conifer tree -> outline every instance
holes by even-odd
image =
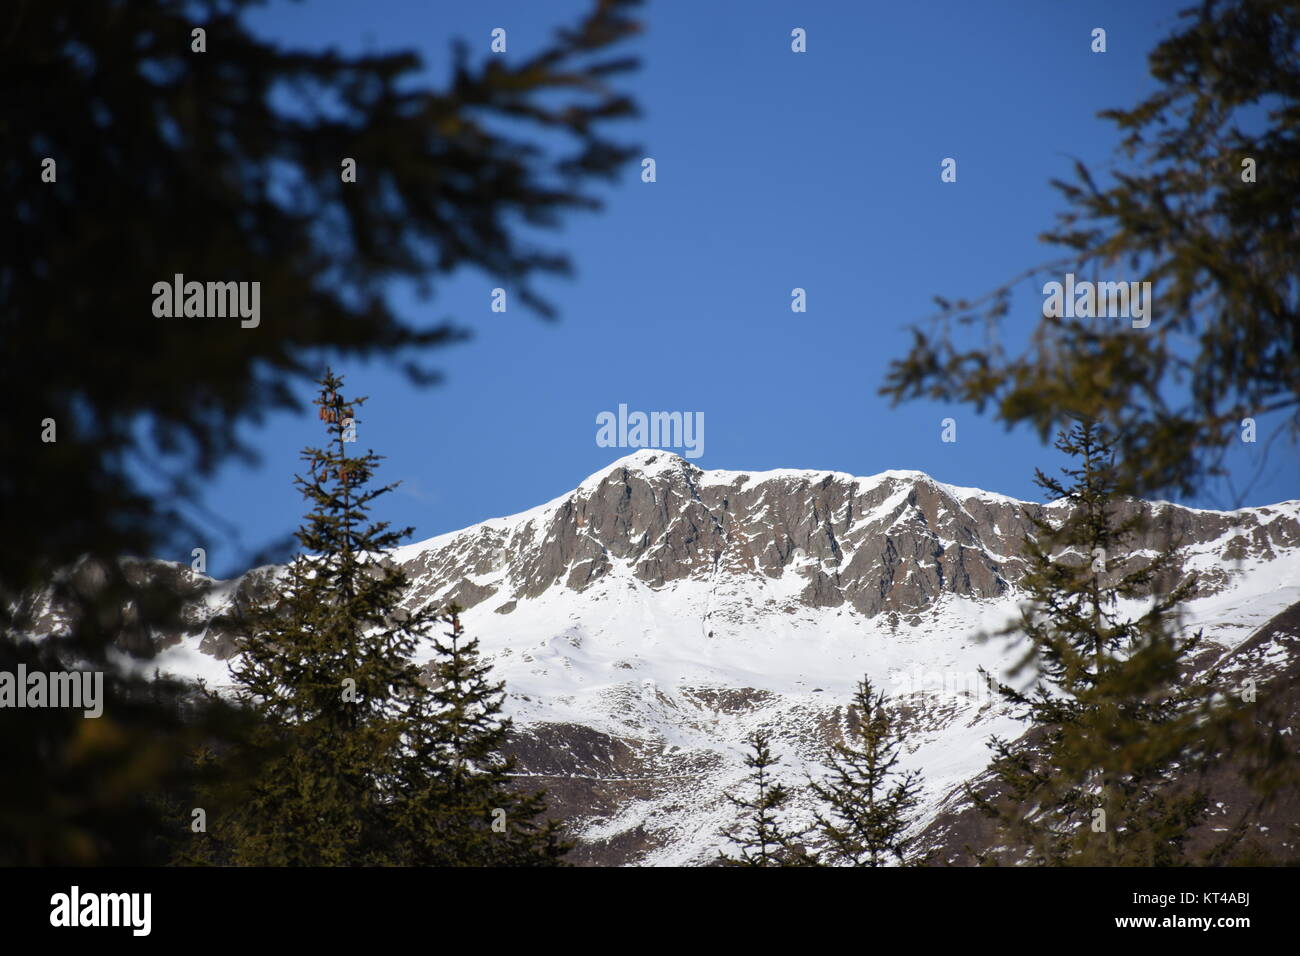
[[[537,231],[603,205],[597,187],[644,153],[610,129],[637,111],[619,81],[636,63],[617,48],[638,32],[633,0],[597,0],[509,58],[448,41],[436,81],[416,46],[360,51],[278,42],[259,26],[261,0],[135,0],[81,5],[0,3],[0,48],[7,66],[0,202],[7,213],[0,240],[0,379],[6,387],[0,446],[9,456],[0,467],[0,670],[82,668],[103,671],[110,708],[93,735],[58,711],[0,709],[0,734],[11,756],[0,792],[0,864],[89,865],[157,863],[152,836],[167,830],[155,809],[196,783],[175,773],[196,743],[226,736],[226,714],[187,709],[183,727],[175,715],[185,686],[153,687],[143,674],[154,651],[149,635],[183,630],[182,603],[163,574],[140,574],[119,555],[190,556],[195,545],[244,552],[231,527],[204,508],[202,481],[249,447],[239,426],[274,409],[298,409],[295,393],[311,372],[305,356],[331,350],[389,361],[419,386],[437,380],[434,349],[465,338],[463,322],[423,320],[421,310],[395,308],[381,290],[400,278],[426,293],[452,272],[471,266],[497,277],[515,303],[552,315],[536,280],[570,269],[562,248],[541,248]],[[160,320],[147,294],[155,282],[251,282],[261,311],[254,329],[237,318]],[[65,626],[32,650],[27,635],[48,631],[43,598],[49,585]],[[288,542],[258,540],[256,563],[276,558]]]
[[[835,744],[827,754],[828,774],[823,781],[810,780],[810,788],[826,809],[817,816],[817,829],[827,844],[827,855],[832,862],[856,866],[883,866],[890,862],[907,863],[920,862],[911,852],[912,843],[905,835],[912,822],[911,815],[918,802],[920,779],[918,772],[898,770],[904,738],[897,717],[884,693],[875,691],[869,679],[864,677],[858,684],[849,716],[850,728],[848,740]]]
[[[1035,534],[1025,542],[1028,570],[1020,583],[1028,596],[1017,621],[1002,630],[1024,649],[1011,675],[1031,670],[1034,685],[1024,691],[994,680],[999,693],[1036,728],[1019,746],[994,737],[991,769],[1000,794],[984,797],[967,788],[978,806],[995,818],[1024,863],[1163,866],[1183,859],[1187,837],[1204,815],[1205,796],[1195,783],[1195,770],[1207,760],[1211,696],[1204,686],[1183,681],[1180,675],[1200,636],[1176,634],[1177,610],[1195,588],[1194,576],[1173,585],[1178,549],[1171,540],[1155,553],[1133,554],[1134,538],[1146,526],[1139,510],[1123,518],[1113,438],[1098,424],[1084,420],[1060,435],[1055,447],[1078,461],[1063,470],[1064,482],[1037,472],[1035,481],[1060,503],[1030,517]],[[1140,602],[1140,610],[1131,616],[1121,602]]]
[[[401,755],[402,698],[419,693],[418,672],[410,661],[420,634],[432,621],[431,615],[397,611],[408,582],[381,558],[406,535],[368,517],[373,502],[395,486],[370,487],[380,455],[348,455],[362,399],[346,400],[340,392],[342,379],[327,371],[315,402],[330,437],[327,447],[305,449],[306,474],[294,479],[311,508],[297,536],[305,550],[288,566],[270,603],[244,608],[245,633],[232,672],[241,700],[256,712],[261,722],[250,743],[253,750],[276,751],[237,802],[216,796],[213,833],[227,863],[261,865],[394,864],[384,808],[390,780]]]
[[[305,449],[306,475],[295,479],[311,509],[297,535],[306,551],[288,566],[271,601],[242,610],[246,633],[232,671],[242,699],[261,720],[242,751],[225,757],[232,781],[202,791],[214,819],[208,833],[183,859],[250,865],[517,865],[555,862],[566,849],[554,823],[544,822],[544,794],[520,794],[511,779],[514,762],[500,754],[511,724],[500,717],[504,685],[491,683],[474,641],[465,641],[458,608],[407,610],[400,605],[409,585],[406,576],[384,556],[410,533],[369,518],[372,502],[396,486],[370,486],[380,455],[348,455],[363,399],[344,399],[341,379],[327,371],[315,403],[330,435],[328,447]],[[437,657],[428,685],[412,661],[420,641],[443,621],[452,627],[443,641],[433,637]],[[253,755],[261,769],[246,781],[238,771]]]
[[[406,746],[395,779],[394,829],[401,844],[404,863],[465,866],[509,865],[514,866],[558,865],[571,844],[561,839],[558,824],[546,819],[545,795],[539,791],[524,793],[514,781],[515,759],[502,753],[512,725],[502,714],[505,683],[490,681],[490,668],[481,658],[478,639],[466,638],[458,607],[453,603],[438,618],[448,629],[434,644],[436,652],[428,691],[412,698],[406,712]]]
[[[1104,420],[1114,428],[1122,490],[1127,494],[1202,493],[1228,474],[1226,455],[1240,443],[1244,418],[1293,441],[1300,436],[1300,245],[1295,239],[1300,173],[1300,7],[1294,0],[1205,0],[1185,7],[1147,56],[1151,80],[1134,103],[1098,113],[1122,139],[1113,161],[1105,170],[1076,163],[1074,176],[1052,181],[1064,203],[1055,226],[1039,234],[1052,256],[981,296],[936,298],[940,311],[929,321],[915,324],[908,353],[892,363],[881,391],[896,401],[916,399],[967,404],[1009,427],[1028,425],[1045,441],[1079,415]],[[1043,302],[1044,281],[1062,281],[1067,273],[1092,280],[1149,282],[1145,327],[1131,321],[1099,321],[1084,312],[1043,316],[1026,335],[1009,322],[1025,314],[1016,294],[1028,294],[1036,310]]]
[[[745,814],[742,824],[721,831],[739,849],[736,857],[719,852],[719,863],[730,866],[758,866],[773,867],[816,865],[816,857],[801,844],[805,831],[788,831],[781,821],[781,814],[787,807],[791,794],[783,785],[772,778],[771,769],[781,762],[772,753],[770,747],[771,734],[758,729],[747,737],[748,752],[744,763],[752,771],[748,778],[752,788],[750,797],[737,797],[729,793],[724,794],[726,800]]]

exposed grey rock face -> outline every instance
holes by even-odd
[[[413,579],[423,582],[414,599],[453,601],[469,609],[486,600],[505,615],[519,599],[534,598],[557,586],[581,592],[609,574],[616,561],[629,563],[636,578],[656,589],[684,579],[778,578],[791,569],[806,581],[797,599],[807,607],[849,607],[869,618],[887,612],[904,618],[923,610],[944,593],[979,599],[1004,595],[1022,575],[1021,542],[1031,529],[1027,514],[1042,515],[1044,506],[940,483],[919,472],[888,472],[872,478],[803,471],[758,473],[704,472],[674,454],[654,450],[630,456],[587,482],[537,517],[502,528],[485,526],[441,539],[405,563]],[[1213,546],[1223,566],[1201,570],[1198,596],[1215,593],[1229,582],[1234,564],[1275,558],[1276,550],[1300,546],[1300,524],[1295,507],[1259,508],[1227,513],[1132,501],[1116,508],[1121,519],[1140,513],[1148,526],[1132,543],[1136,554],[1162,547],[1171,534],[1193,556]],[[505,584],[479,585],[473,580],[504,565],[510,570]],[[1107,558],[1114,571],[1123,570],[1131,555],[1112,555]]]
[[[1015,611],[1029,516],[1062,506],[1027,504],[997,494],[945,485],[915,471],[892,471],[864,479],[840,473],[786,470],[759,473],[703,471],[670,452],[643,451],[616,462],[562,497],[530,511],[403,547],[389,556],[412,581],[407,606],[460,604],[497,677],[507,682],[519,769],[529,783],[547,788],[551,807],[579,839],[575,863],[706,863],[716,858],[719,828],[732,822],[722,794],[742,786],[744,735],[760,727],[770,731],[796,789],[843,731],[852,683],[864,673],[895,699],[909,732],[907,760],[926,777],[926,839],[936,849],[968,837],[976,826],[956,795],[988,764],[984,742],[991,733],[1014,739],[1022,729],[976,689],[980,670],[1009,660],[1008,651],[972,639]],[[1198,622],[1207,625],[1206,664],[1236,652],[1246,668],[1266,665],[1295,650],[1275,627],[1237,649],[1271,617],[1300,600],[1300,501],[1227,513],[1134,501],[1117,507],[1121,517],[1141,515],[1148,525],[1127,553],[1106,556],[1113,574],[1174,536],[1184,544],[1182,571],[1198,574]],[[181,566],[155,562],[153,568],[187,598],[184,634],[155,635],[161,666],[221,684],[238,639],[227,612],[238,602],[273,599],[279,571],[262,567],[231,581],[211,582]],[[929,670],[961,686],[918,687],[911,675]],[[60,612],[45,600],[38,615],[46,632],[60,629]]]
[[[839,614],[863,621],[843,632],[862,647],[863,669],[887,650],[877,642],[923,643],[938,606],[950,596],[1010,608],[1025,566],[1019,555],[1032,516],[1063,506],[1030,504],[977,490],[950,487],[918,472],[891,472],[865,479],[826,471],[706,472],[667,452],[640,452],[595,475],[569,494],[524,516],[492,522],[412,547],[398,556],[416,583],[411,600],[487,607],[516,640],[536,629],[536,615],[516,623],[526,606],[563,606],[568,617],[554,620],[557,632],[599,617],[629,576],[679,614],[678,594],[695,587],[709,595],[700,610],[699,648],[726,627],[742,648],[772,626],[773,617],[812,615],[812,630],[826,633]],[[813,765],[844,726],[843,692],[776,693],[743,680],[775,680],[790,663],[782,657],[768,671],[721,686],[682,682],[644,696],[635,686],[645,660],[615,660],[606,680],[629,668],[628,682],[597,694],[584,722],[542,712],[519,724],[520,768],[549,792],[552,808],[573,825],[580,838],[574,861],[597,864],[710,860],[709,826],[696,823],[742,777],[738,745],[744,729],[763,725],[776,733],[782,754],[792,765]],[[1300,584],[1300,506],[1297,502],[1225,513],[1134,501],[1117,506],[1118,518],[1141,517],[1146,524],[1126,553],[1106,556],[1113,574],[1159,550],[1171,536],[1184,547],[1180,574],[1196,571],[1198,599],[1228,592],[1256,574]],[[895,694],[915,743],[910,748],[919,768],[966,766],[973,777],[987,761],[982,744],[992,730],[1015,737],[1014,725],[996,725],[998,707],[965,694],[916,692]],[[933,792],[933,811],[947,821],[960,811],[960,771]],[[1212,631],[1210,660],[1232,646],[1232,624]],[[938,848],[961,829],[931,823],[926,842]],[[953,635],[969,644],[974,625]],[[1234,806],[1240,796],[1217,790]],[[965,677],[975,677],[968,665],[956,665]]]

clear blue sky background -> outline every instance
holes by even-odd
[[[475,330],[472,341],[437,353],[446,384],[419,390],[386,364],[337,363],[352,392],[369,394],[359,441],[388,457],[382,477],[405,482],[380,513],[422,538],[525,509],[563,493],[626,451],[596,446],[596,414],[617,409],[703,411],[706,423],[703,468],[826,468],[863,475],[893,468],[918,468],[942,480],[1037,499],[1032,469],[1058,462],[1030,431],[1008,432],[969,409],[916,402],[892,410],[876,393],[889,361],[907,350],[906,326],[933,312],[933,297],[980,294],[1051,254],[1036,238],[1063,205],[1048,180],[1069,175],[1073,157],[1104,167],[1117,138],[1097,110],[1130,105],[1151,86],[1145,55],[1173,26],[1183,0],[1164,2],[758,2],[754,0],[658,0],[642,9],[647,32],[627,47],[644,65],[621,82],[638,98],[644,116],[618,130],[658,162],[658,183],[643,184],[634,166],[603,192],[607,209],[573,218],[546,240],[572,254],[576,275],[542,285],[560,310],[559,322],[545,323],[514,303],[504,316],[488,309],[493,277],[467,272],[441,284],[430,302],[395,291],[395,302],[417,321],[451,316]],[[534,49],[584,8],[583,2],[465,2],[314,0],[304,4],[274,3],[251,20],[256,29],[293,45],[359,50],[414,46],[435,79],[445,75],[453,36],[486,56],[491,28],[507,28],[512,58]],[[317,420],[281,414],[244,435],[262,456],[258,466],[230,465],[208,487],[205,504],[238,531],[209,547],[210,572],[240,572],[249,553],[297,525],[303,506],[291,483],[299,448],[320,438]],[[1300,497],[1296,452],[1276,448],[1245,503]],[[1020,295],[1008,333],[1023,334],[1036,320],[1042,299]],[[1244,447],[1233,463],[1244,486],[1263,445]],[[940,442],[940,420],[951,414],[959,424],[956,444]],[[940,183],[940,160],[958,159],[958,183]],[[1216,508],[1234,504],[1225,488],[1193,503]],[[1108,30],[1108,52],[1090,53],[1090,30]],[[790,52],[790,30],[808,31],[808,53]],[[790,291],[807,289],[808,313],[791,313]]]

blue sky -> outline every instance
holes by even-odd
[[[642,8],[647,32],[629,46],[643,66],[623,79],[644,113],[617,131],[656,159],[658,182],[645,185],[634,167],[602,192],[606,210],[576,216],[542,239],[572,255],[575,276],[541,284],[561,315],[549,324],[513,303],[505,315],[489,311],[493,277],[470,272],[452,276],[425,302],[394,289],[394,302],[416,322],[451,316],[475,331],[472,341],[437,353],[445,384],[420,390],[385,363],[337,362],[351,393],[369,394],[359,442],[388,457],[381,477],[404,482],[379,515],[426,537],[539,505],[628,452],[596,446],[596,415],[626,402],[630,410],[704,412],[704,468],[755,469],[795,467],[869,474],[892,468],[918,468],[944,481],[1038,499],[1032,469],[1055,466],[1056,458],[1029,430],[1008,431],[968,409],[915,402],[893,409],[876,394],[889,361],[907,350],[907,326],[933,312],[933,296],[979,295],[1051,254],[1036,238],[1063,205],[1048,180],[1068,177],[1074,157],[1101,166],[1110,161],[1116,136],[1096,111],[1131,104],[1151,87],[1145,53],[1170,30],[1184,1],[1132,3],[980,2],[864,3],[660,0]],[[433,78],[442,76],[456,35],[486,56],[491,29],[506,28],[512,57],[536,48],[586,6],[576,2],[426,2],[314,0],[305,4],[274,3],[251,18],[257,30],[295,45],[419,49]],[[243,434],[262,456],[258,466],[230,465],[207,487],[205,504],[239,532],[209,546],[209,571],[234,574],[250,553],[297,525],[303,506],[291,483],[299,448],[320,439],[319,422],[307,415],[278,415]],[[1294,448],[1278,448],[1245,502],[1255,505],[1300,496]],[[1019,295],[1007,333],[1023,334],[1036,320],[1039,300]],[[1263,445],[1243,447],[1235,462],[1244,483]],[[1090,30],[1107,29],[1107,53],[1090,53]],[[957,158],[958,182],[940,182],[942,158]],[[808,53],[790,52],[792,28],[807,30]],[[790,311],[793,287],[807,289],[808,312]],[[940,420],[957,419],[958,441],[940,441]],[[1229,507],[1229,494],[1212,492],[1194,504]]]

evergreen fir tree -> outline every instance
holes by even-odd
[[[561,839],[558,824],[545,819],[545,795],[541,792],[524,793],[514,781],[515,759],[502,753],[512,725],[510,719],[501,717],[505,684],[490,682],[490,668],[480,657],[478,640],[466,638],[458,606],[450,605],[439,618],[449,628],[436,643],[429,690],[410,699],[406,711],[406,746],[396,776],[393,821],[405,864],[460,865],[557,865],[571,844]]]
[[[149,635],[182,631],[181,603],[161,575],[135,573],[119,555],[186,556],[196,546],[244,551],[232,528],[204,508],[203,480],[252,450],[239,426],[276,409],[297,409],[297,387],[312,373],[305,356],[331,350],[388,361],[418,386],[437,381],[434,349],[465,338],[460,323],[424,320],[424,309],[395,309],[381,292],[392,280],[410,280],[423,293],[466,266],[497,276],[516,302],[552,315],[536,280],[570,269],[562,248],[539,248],[539,231],[603,204],[596,188],[645,152],[613,135],[612,126],[637,110],[619,82],[636,63],[618,47],[638,32],[633,0],[594,0],[523,54],[500,57],[449,42],[435,81],[416,45],[364,51],[275,42],[258,23],[261,0],[135,0],[68,7],[55,3],[0,3],[0,42],[7,67],[0,203],[9,213],[0,240],[0,380],[6,386],[0,445],[9,456],[0,468],[0,670],[82,668],[102,671],[112,708],[92,735],[57,711],[0,709],[0,733],[10,754],[0,795],[0,864],[129,865],[157,862],[152,841],[168,824],[154,809],[196,784],[175,774],[197,742],[224,736],[226,715],[190,710],[178,728],[175,702],[188,692],[176,681],[159,704],[143,673],[154,652]],[[160,322],[141,290],[181,272],[192,280],[254,281],[264,317],[254,333],[236,320]],[[19,645],[45,629],[42,592],[51,582],[65,628],[36,653]],[[274,560],[290,543],[279,538],[258,540],[253,563]],[[57,441],[38,442],[36,424],[57,422]],[[42,181],[44,157],[58,160],[57,183]],[[192,30],[204,28],[208,53],[194,55]],[[301,103],[271,93],[289,87],[305,91]]]
[[[244,609],[245,634],[232,673],[242,701],[256,712],[261,721],[248,746],[254,751],[275,752],[239,799],[214,793],[212,838],[206,852],[218,846],[222,862],[257,865],[323,865],[396,863],[386,831],[389,781],[401,757],[402,698],[419,692],[418,672],[410,662],[419,634],[433,622],[430,615],[409,615],[395,610],[408,585],[404,576],[380,557],[409,533],[369,519],[372,502],[396,486],[369,486],[380,457],[372,452],[353,457],[346,450],[362,399],[344,400],[341,379],[327,371],[315,402],[331,438],[327,447],[305,449],[306,474],[295,479],[311,509],[297,535],[305,550],[287,567],[272,602]]]
[[[882,392],[897,401],[916,399],[966,404],[1007,426],[1028,425],[1045,440],[1079,415],[1107,421],[1114,429],[1122,488],[1126,494],[1203,493],[1227,475],[1227,452],[1240,444],[1243,418],[1295,441],[1300,435],[1300,247],[1295,238],[1300,184],[1300,5],[1291,0],[1207,0],[1185,6],[1148,55],[1150,81],[1130,104],[1098,113],[1122,139],[1105,174],[1078,161],[1073,176],[1051,181],[1064,202],[1055,226],[1039,234],[1053,252],[1044,260],[983,295],[940,298],[932,320],[914,325],[908,353],[891,363]],[[1150,281],[1149,327],[1138,332],[1126,321],[1099,321],[1086,314],[1046,315],[1022,331],[1021,293],[1039,308],[1045,280],[1061,281],[1066,273],[1093,280],[1121,279]]]
[[[1020,584],[1029,596],[1018,621],[1001,631],[1023,645],[1024,654],[1011,673],[1032,670],[1036,683],[1025,692],[995,681],[999,693],[1036,726],[1020,747],[994,737],[992,770],[1002,795],[983,798],[968,788],[977,805],[996,819],[1012,846],[1026,852],[1025,863],[1162,866],[1182,860],[1187,837],[1204,815],[1205,797],[1194,781],[1195,769],[1206,761],[1211,696],[1204,686],[1181,683],[1179,675],[1200,637],[1176,635],[1176,611],[1194,590],[1194,577],[1171,587],[1178,548],[1170,541],[1153,556],[1129,555],[1135,535],[1145,526],[1139,512],[1119,518],[1119,474],[1113,456],[1113,439],[1097,424],[1085,420],[1060,436],[1055,447],[1078,460],[1077,466],[1063,469],[1066,483],[1037,472],[1036,482],[1063,504],[1031,518],[1036,535],[1026,540],[1027,571]],[[1147,602],[1140,615],[1127,616],[1119,603],[1125,599]]]
[[[827,844],[827,854],[832,862],[857,866],[882,866],[890,862],[906,863],[921,862],[910,853],[912,844],[905,836],[918,800],[920,781],[918,772],[897,769],[904,740],[897,717],[883,692],[877,692],[865,676],[858,684],[849,716],[849,740],[835,744],[827,754],[829,773],[824,781],[810,780],[811,789],[827,809],[817,816],[817,828]]]
[[[519,794],[510,776],[514,763],[500,754],[511,724],[500,716],[504,685],[491,683],[474,641],[465,641],[457,609],[407,611],[399,606],[409,581],[383,557],[411,532],[369,519],[372,502],[396,486],[370,487],[380,455],[347,455],[361,399],[345,400],[340,379],[327,371],[316,402],[330,435],[329,446],[304,450],[307,476],[295,479],[311,507],[298,536],[306,551],[288,566],[272,602],[244,609],[245,635],[233,672],[242,700],[261,721],[242,749],[220,758],[231,771],[228,782],[201,791],[214,816],[210,832],[182,857],[190,861],[261,865],[514,865],[555,863],[566,849],[554,823],[544,822],[544,794]],[[428,687],[411,659],[420,640],[441,622],[451,625],[445,641],[433,638],[438,655]],[[260,769],[247,781],[239,771],[252,760]]]
[[[773,756],[770,747],[771,736],[767,731],[759,730],[750,734],[746,741],[751,751],[746,755],[745,764],[752,771],[749,777],[753,795],[747,798],[725,794],[725,800],[745,813],[743,824],[721,831],[738,849],[736,857],[719,852],[719,863],[730,866],[799,866],[816,865],[816,857],[800,842],[806,831],[790,832],[782,823],[781,814],[787,807],[791,794],[784,786],[772,778],[771,769],[779,764],[779,758]]]

